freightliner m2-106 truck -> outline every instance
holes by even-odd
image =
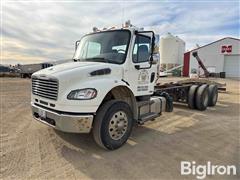
[[[199,81],[192,82],[172,83],[157,86],[156,81],[158,77],[159,67],[159,55],[155,35],[153,31],[146,31],[133,27],[128,26],[120,29],[112,29],[101,31],[95,30],[95,32],[83,36],[82,39],[76,42],[76,49],[72,62],[58,65],[41,70],[32,75],[32,92],[31,99],[32,113],[34,118],[39,121],[58,130],[73,133],[92,133],[97,144],[106,149],[113,150],[119,148],[126,142],[130,135],[134,124],[142,124],[149,120],[153,120],[158,117],[165,111],[169,112],[173,110],[173,101],[187,103],[190,108],[194,108],[200,110],[204,110],[209,106],[213,106],[217,103],[218,92],[217,85],[204,83]]]

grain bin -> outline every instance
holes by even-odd
[[[160,44],[160,63],[161,69],[166,70],[173,68],[182,64],[183,64],[183,58],[185,50],[185,42],[181,39],[179,37],[175,36],[170,33],[165,34],[167,35],[161,37]]]

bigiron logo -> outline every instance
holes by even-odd
[[[188,161],[181,161],[181,175],[192,175],[196,176],[197,179],[202,179],[206,178],[207,175],[236,175],[237,173],[237,169],[235,165],[211,165],[213,164],[209,161],[204,165],[197,165],[195,161],[190,162]]]

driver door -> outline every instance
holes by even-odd
[[[152,36],[148,33],[137,33],[135,37],[132,54],[132,60],[130,63],[128,72],[126,78],[130,85],[133,92],[134,92],[135,96],[141,96],[153,94],[154,88],[154,84],[157,74],[156,76],[157,67],[155,63],[151,65],[150,61],[152,49]]]

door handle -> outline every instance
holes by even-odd
[[[137,70],[142,69],[150,69],[152,66],[152,64],[150,64],[149,67],[140,67],[140,65],[136,65],[134,66]]]
[[[150,82],[152,83],[154,81],[155,77],[155,73],[153,71],[151,74]]]

